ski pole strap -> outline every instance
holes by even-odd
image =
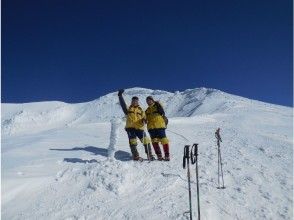
[[[198,143],[197,145],[196,143],[192,145],[191,150],[191,163],[194,164],[196,163],[198,154]]]
[[[189,148],[190,146],[189,145],[185,145],[184,149],[183,160],[183,167],[185,170],[186,166],[186,160],[188,165],[189,161]]]

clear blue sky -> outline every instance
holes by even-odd
[[[127,88],[136,86],[171,91],[200,87],[216,88],[230,93],[267,102],[292,106],[292,84],[293,80],[292,65],[292,0],[286,0],[210,0],[178,1],[150,0],[146,1],[78,0],[2,0],[2,102],[12,103],[52,100],[58,100],[68,102],[80,102],[89,101],[120,88]]]

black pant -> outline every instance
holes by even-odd
[[[144,144],[145,152],[146,153],[148,157],[152,155],[151,145],[150,144],[148,140],[147,142],[146,134],[143,130],[132,128],[127,128],[125,129],[128,135],[129,141],[129,143],[133,157],[135,157],[139,156],[139,154],[137,150],[137,139],[138,137],[143,144]],[[145,141],[144,139],[145,137]]]

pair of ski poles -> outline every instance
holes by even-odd
[[[190,152],[190,145],[186,145],[184,148],[183,163],[183,168],[185,169],[187,165],[187,169],[188,184],[189,194],[189,200],[190,216],[190,220],[192,220],[192,200],[191,191],[190,172],[190,161],[191,159],[191,164],[195,164],[196,162],[196,177],[197,193],[198,213],[198,220],[200,220],[200,202],[199,189],[198,168],[198,144],[193,144]],[[215,133],[215,136],[217,140],[218,154],[218,189],[225,189],[224,182],[222,164],[222,160],[220,146],[220,142],[222,142],[222,140],[220,134],[220,128],[218,128]],[[220,176],[222,180],[222,186],[220,186]]]
[[[198,170],[198,144],[193,144],[190,152],[190,145],[186,145],[184,148],[183,163],[183,168],[185,169],[187,164],[188,187],[189,191],[189,200],[190,216],[190,220],[192,220],[192,199],[191,192],[190,173],[190,158],[191,160],[191,164],[195,164],[196,162],[196,175],[197,193],[198,212],[198,220],[200,220],[200,204],[199,189]]]

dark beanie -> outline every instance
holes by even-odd
[[[140,99],[136,96],[132,97],[132,100],[138,100]]]
[[[146,100],[150,100],[154,101],[154,100],[152,96],[148,96],[146,99]]]

